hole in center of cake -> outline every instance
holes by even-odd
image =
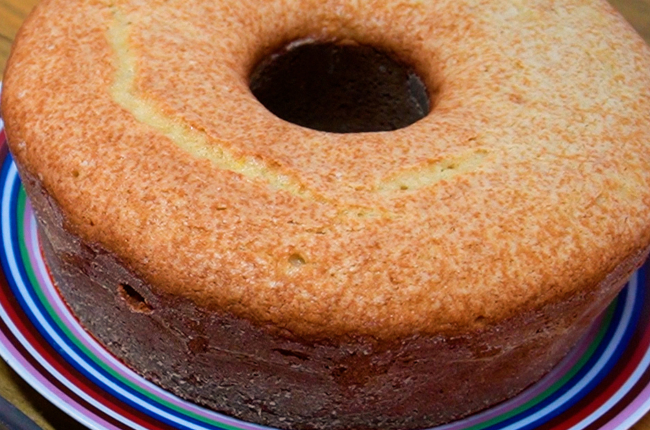
[[[380,49],[370,46],[351,44],[294,42],[260,60],[250,76],[250,89],[258,100],[271,112],[280,118],[292,123],[315,130],[338,133],[348,133],[390,131],[406,127],[425,117],[430,111],[430,102],[427,89],[412,67]]]

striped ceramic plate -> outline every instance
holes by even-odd
[[[108,353],[79,325],[55,290],[40,252],[37,230],[32,210],[6,146],[4,130],[0,119],[0,213],[0,235],[2,243],[0,250],[0,354],[27,381],[53,403],[88,427],[102,429],[260,429],[264,427],[236,420],[183,401],[141,378]],[[440,427],[445,430],[482,429],[628,429],[650,409],[650,300],[646,293],[650,280],[647,266],[635,273],[625,289],[566,359],[541,381],[514,399],[472,417]]]

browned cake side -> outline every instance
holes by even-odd
[[[510,397],[538,379],[560,360],[648,254],[650,235],[650,49],[605,2],[557,1],[270,1],[252,0],[111,2],[44,0],[21,30],[6,72],[1,104],[10,146],[39,220],[45,253],[61,292],[84,326],[137,372],[182,396],[243,419],[286,428],[416,428],[449,421]],[[417,70],[430,95],[432,110],[425,118],[396,131],[341,134],[313,130],[278,119],[252,96],[248,80],[256,64],[268,54],[296,39],[374,46],[394,54]]]
[[[35,207],[41,209],[46,234],[42,235],[45,254],[62,293],[85,327],[106,345],[108,349],[147,378],[182,397],[235,417],[280,428],[313,429],[391,429],[424,428],[451,421],[510,398],[540,378],[564,356],[618,292],[634,269],[647,258],[647,249],[628,259],[591,292],[511,318],[489,327],[448,336],[412,336],[391,342],[362,337],[341,342],[313,342],[272,335],[226,313],[212,311],[177,297],[156,295],[150,286],[124,268],[115,257],[103,249],[83,243],[63,229],[55,206],[39,189],[37,182],[31,182],[32,195],[40,195]],[[144,297],[125,291],[127,285],[142,293]]]

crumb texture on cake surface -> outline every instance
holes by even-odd
[[[122,2],[45,0],[22,29],[6,75],[3,108],[12,151],[25,170],[38,179],[61,208],[69,229],[89,243],[99,243],[160,291],[303,336],[365,335],[381,338],[448,332],[505,320],[522,308],[534,310],[584,293],[627,258],[645,250],[650,239],[650,49],[604,1],[587,5],[579,1],[316,1]],[[382,47],[414,65],[431,94],[433,105],[430,115],[406,128],[386,133],[337,134],[315,131],[279,120],[250,94],[248,76],[259,58],[288,42],[301,39],[346,41]]]
[[[42,248],[58,290],[85,329],[128,366],[167,391],[242,420],[288,429],[408,429],[429,427],[465,416],[515,395],[556,365],[621,289],[629,275],[648,257],[650,238],[650,50],[605,1],[554,0],[324,0],[43,0],[20,31],[6,74],[1,106],[12,153],[38,220]],[[431,113],[407,127],[389,132],[329,133],[298,126],[273,116],[252,94],[251,74],[260,61],[280,49],[314,42],[376,47],[413,68],[428,90]]]

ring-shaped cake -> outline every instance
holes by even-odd
[[[38,217],[45,255],[61,293],[87,330],[136,371],[178,395],[243,419],[284,428],[415,428],[450,421],[510,397],[537,380],[564,356],[649,253],[650,237],[650,48],[607,3],[570,0],[455,1],[229,0],[137,1],[43,0],[19,33],[6,73],[1,103],[10,147]],[[396,130],[343,133],[314,130],[276,117],[251,91],[251,75],[264,60],[309,44],[371,47],[411,67],[426,89],[429,107],[423,118]]]

